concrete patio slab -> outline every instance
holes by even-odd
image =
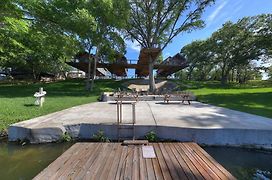
[[[250,114],[205,104],[198,102],[194,102],[190,105],[173,102],[166,104],[156,101],[141,101],[136,104],[136,124],[135,126],[136,138],[143,138],[145,134],[152,130],[156,131],[157,135],[161,138],[168,139],[174,139],[184,141],[194,141],[198,143],[213,145],[251,145],[270,148],[272,143],[272,119]],[[18,139],[28,139],[33,143],[37,143],[57,141],[62,135],[66,131],[76,138],[87,139],[89,138],[100,129],[104,130],[105,134],[112,139],[117,139],[117,112],[115,102],[98,102],[79,106],[36,118],[11,125],[9,129],[9,140],[14,141]],[[132,123],[132,105],[127,101],[123,106],[123,123]],[[123,136],[130,136],[131,133],[128,129]]]

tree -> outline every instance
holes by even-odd
[[[133,41],[137,41],[142,48],[160,48],[162,52],[162,50],[172,41],[174,37],[183,32],[189,32],[195,29],[203,27],[204,23],[200,18],[203,11],[205,7],[209,5],[214,0],[173,0],[169,1],[161,0],[130,0],[130,15],[127,27],[126,28],[126,33],[127,37]],[[149,91],[153,92],[155,89],[155,82],[153,73],[154,65],[157,59],[153,59],[151,55],[149,57]]]
[[[272,65],[267,69],[268,77],[271,81],[272,79]]]
[[[250,79],[255,79],[260,77],[260,70],[266,70],[264,65],[271,59],[272,39],[272,26],[271,22],[272,18],[272,14],[263,14],[257,16],[241,18],[237,23],[227,22],[220,29],[213,33],[211,37],[206,40],[200,41],[195,41],[183,47],[181,52],[188,60],[189,65],[188,70],[188,79],[191,79],[192,74],[196,77],[195,80],[200,80],[206,77],[205,73],[209,73],[209,78],[216,80],[220,77],[222,84],[225,84],[227,80],[236,81],[240,83],[244,83]],[[263,63],[256,63],[256,61],[260,61]]]
[[[5,17],[2,22],[6,25],[0,28],[0,66],[4,67],[8,64],[16,64],[16,63],[20,64],[20,59],[26,57],[26,56],[28,52],[28,48],[24,45],[23,40],[27,35],[29,30],[29,28],[28,23],[22,20],[9,17]]]
[[[243,18],[239,23],[246,28],[256,36],[257,45],[256,43],[256,45],[263,49],[263,53],[267,56],[271,56],[272,54],[272,14],[262,14],[257,16],[247,17]]]
[[[92,44],[96,47],[96,51],[93,65],[93,69],[91,89],[92,90],[94,85],[94,81],[96,70],[96,64],[99,58],[103,53],[107,58],[108,60],[112,60],[113,55],[117,52],[122,54],[125,53],[125,44],[123,39],[118,31],[119,30],[124,27],[125,23],[127,19],[128,11],[128,6],[127,1],[122,0],[117,2],[118,1],[114,1],[104,0],[106,1],[97,0],[95,1],[93,0],[88,7],[89,11],[94,13],[95,21],[97,25],[95,30],[91,39],[92,40]]]
[[[9,1],[6,2],[6,16],[1,19],[4,25],[0,29],[0,65],[3,67],[10,67],[13,69],[17,69],[32,73],[34,79],[39,79],[41,72],[58,73],[65,67],[64,61],[71,58],[80,47],[75,38],[66,34],[61,33],[55,29],[51,29],[47,26],[43,26],[37,23],[30,13],[26,14],[24,7],[19,5],[19,1]],[[15,8],[15,14],[7,8],[11,6]]]
[[[212,54],[210,50],[209,44],[207,40],[197,40],[199,41],[194,41],[191,43],[185,46],[181,49],[181,54],[187,59],[188,63],[188,69],[187,78],[188,80],[192,80],[192,75],[194,70],[195,70],[199,71],[196,73],[200,75],[199,76],[193,80],[204,80],[210,71],[213,63],[212,60]]]
[[[4,24],[5,18],[9,17],[9,18],[24,19],[22,11],[20,9],[17,5],[15,0],[5,0],[0,2],[0,27],[3,27],[5,23]]]
[[[222,28],[217,31],[213,33],[209,41],[212,46],[213,57],[215,62],[217,63],[220,68],[221,72],[221,83],[226,84],[231,70],[237,66],[248,65],[250,61],[257,59],[262,53],[261,49],[256,45],[256,38],[253,33],[249,31],[244,27],[242,25],[241,21],[235,24],[229,22],[225,23]]]
[[[71,36],[76,36],[78,40],[89,54],[95,52],[95,56],[94,60],[89,56],[88,75],[86,88],[91,91],[93,87],[96,69],[96,63],[101,53],[105,49],[113,48],[115,50],[124,51],[124,43],[117,30],[124,26],[124,22],[126,21],[126,13],[127,1],[123,0],[119,1],[107,0],[91,0],[87,1],[83,0],[73,1],[54,0],[50,1],[42,0],[44,1],[31,1],[21,0],[21,6],[29,12],[30,16],[34,18],[37,23],[41,25],[62,33],[63,34],[67,34]],[[92,85],[90,85],[91,69],[91,62],[94,61],[93,64]]]

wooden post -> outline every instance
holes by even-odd
[[[133,102],[132,105],[132,113],[133,127],[133,142],[135,139],[135,130],[136,116],[135,108],[136,102]]]
[[[117,103],[117,120],[118,126],[121,122],[122,124],[122,101],[117,101],[116,105]]]
[[[121,99],[120,106],[120,123],[122,123],[122,101]]]
[[[119,126],[120,123],[120,115],[119,106],[119,102],[117,101],[116,105],[117,103],[117,122]]]
[[[136,115],[135,108],[136,102],[133,102],[132,105],[132,116],[133,124],[137,123],[136,122]]]

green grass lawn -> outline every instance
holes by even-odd
[[[234,84],[230,84],[225,86],[221,86],[219,82],[186,82],[180,84],[181,88],[191,91],[197,96],[197,100],[206,103],[228,108],[267,117],[272,118],[272,81],[252,81],[244,85]]]
[[[98,80],[95,84],[95,88],[93,92],[89,94],[84,89],[85,87],[84,80],[75,79],[73,80],[69,80],[50,83],[45,84],[41,83],[34,83],[29,84],[25,83],[18,84],[0,84],[0,129],[6,129],[9,125],[20,121],[47,114],[68,108],[74,106],[92,102],[97,101],[98,98],[101,92],[106,91],[111,91],[117,89],[121,86],[121,81],[105,80]],[[42,108],[34,106],[35,97],[32,95],[42,86],[47,93],[44,105]]]
[[[0,131],[7,128],[10,124],[29,119],[61,110],[78,105],[97,101],[97,99],[101,92],[117,90],[124,81],[104,80],[100,80],[96,81],[94,90],[92,93],[88,93],[84,90],[85,84],[83,80],[76,79],[72,80],[68,80],[45,84],[41,83],[2,84],[0,84]],[[206,103],[241,111],[259,115],[272,118],[272,81],[253,81],[244,85],[230,84],[226,86],[221,86],[219,82],[177,82],[182,89],[192,91],[197,96],[197,100]],[[41,108],[34,105],[35,98],[33,96],[34,92],[38,91],[39,87],[44,87],[44,90],[47,91],[46,99],[43,107]]]

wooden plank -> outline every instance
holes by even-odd
[[[107,174],[107,178],[105,176],[105,179],[108,179],[110,180],[115,178],[118,167],[121,157],[123,148],[125,147],[121,146],[122,145],[118,143],[117,151],[114,158],[113,162],[111,166],[111,168]]]
[[[196,152],[201,159],[205,162],[205,165],[206,163],[208,167],[209,166],[213,171],[214,172],[215,172],[220,179],[226,179],[227,177],[215,166],[206,158],[205,157],[203,154],[198,151],[196,151],[195,146],[194,148],[193,144],[191,144],[187,143],[186,146],[192,150],[190,151],[192,151]]]
[[[83,149],[84,145],[85,144],[80,143],[77,147],[77,148],[67,161],[63,164],[62,165],[58,171],[50,178],[53,179],[60,179],[60,178],[62,174],[67,172],[71,170],[71,167],[78,158],[80,158],[82,149]]]
[[[169,143],[165,143],[165,147],[166,151],[168,154],[171,160],[178,175],[180,179],[188,179],[188,177],[187,177],[183,168],[184,167],[181,167],[177,159],[172,152],[169,146],[170,145]]]
[[[196,179],[193,172],[190,169],[184,161],[180,155],[177,151],[175,147],[175,145],[176,144],[172,143],[170,144],[169,145],[169,146],[172,152],[178,161],[178,162],[184,171],[184,172],[186,175],[188,179]]]
[[[82,150],[80,153],[81,154],[79,158],[75,162],[72,166],[71,168],[67,169],[67,171],[63,173],[62,173],[61,177],[63,177],[67,179],[74,179],[82,167],[86,162],[89,156],[91,156],[92,153],[96,146],[93,144],[88,143],[84,143],[84,147],[83,145]]]
[[[162,171],[161,171],[159,163],[157,159],[152,159],[152,162],[154,170],[155,175],[157,180],[163,180],[164,179],[162,173]]]
[[[146,140],[124,140],[123,143],[123,145],[147,145],[148,143],[148,141]]]
[[[114,158],[118,153],[118,147],[120,147],[120,144],[118,143],[113,143],[113,148],[110,153],[110,155],[109,155],[105,165],[103,166],[105,167],[100,168],[100,170],[97,174],[99,175],[99,179],[103,180],[107,179],[110,169],[111,169]]]
[[[98,144],[94,144],[96,145],[96,149],[95,149],[93,154],[89,157],[88,158],[87,162],[85,164],[80,170],[77,175],[76,179],[83,179],[83,177],[87,171],[88,169],[95,161],[99,156],[99,155],[101,152],[102,147],[102,143],[96,143]]]
[[[127,146],[123,146],[122,152],[120,160],[117,171],[116,170],[116,174],[115,178],[116,180],[123,179],[124,173],[124,168],[126,164],[126,159],[125,159],[127,155],[128,149],[128,147]]]
[[[188,143],[189,145],[204,158],[208,161],[205,161],[210,164],[213,168],[218,168],[220,170],[219,174],[222,175],[222,174],[225,176],[220,176],[220,178],[225,179],[237,179],[228,171],[220,164],[213,158],[203,149],[201,147],[194,143]],[[209,160],[210,162],[210,163],[208,162]]]
[[[146,166],[147,172],[148,180],[156,180],[156,179],[153,166],[152,161],[152,159],[150,158],[144,158],[146,162]]]
[[[124,169],[124,179],[131,179],[132,177],[132,173],[133,159],[135,146],[128,146],[128,151],[125,161],[126,161],[126,165]]]
[[[163,156],[167,165],[172,178],[173,179],[179,179],[184,177],[179,177],[179,176],[171,159],[165,149],[163,144],[161,143],[159,143],[159,146],[161,150]]]
[[[132,180],[139,180],[140,174],[139,159],[139,148],[142,146],[135,146],[134,149],[133,163],[132,172]]]
[[[146,165],[145,159],[143,157],[142,152],[142,148],[139,148],[139,160],[140,174],[140,178],[141,180],[145,180],[148,179]]]
[[[102,143],[103,145],[103,150],[101,152],[103,153],[99,154],[99,155],[98,159],[95,161],[85,174],[84,179],[90,179],[94,180],[98,177],[100,176],[99,171],[104,167],[106,163],[110,153],[112,150],[114,146],[113,143]]]
[[[198,156],[198,154],[193,151],[189,148],[188,147],[186,143],[181,144],[186,148],[189,153],[191,153],[191,154],[196,160],[201,167],[203,167],[203,168],[209,175],[212,179],[220,179],[215,172],[211,169],[210,168],[210,167],[206,165],[204,161]]]
[[[169,180],[172,179],[170,174],[169,171],[168,167],[165,161],[161,151],[158,145],[159,144],[153,144],[155,150],[155,154],[156,153],[159,165],[162,172],[163,177],[165,180]]]
[[[163,180],[163,177],[162,173],[158,160],[158,156],[156,155],[157,158],[152,158],[152,162],[154,170],[155,175],[157,180]],[[153,143],[152,146],[154,147]],[[154,149],[155,151],[155,148]]]
[[[200,180],[204,180],[204,179],[199,171],[191,161],[184,151],[183,151],[179,145],[180,144],[176,144],[175,142],[175,146],[174,146],[177,151],[180,155],[186,164],[194,175],[196,179]]]
[[[201,158],[194,150],[189,148],[187,143],[183,143],[183,147],[184,145],[187,149],[196,159],[205,170],[206,171],[208,172],[210,176],[214,179],[220,179],[220,177],[216,174],[217,173],[213,171],[213,169],[208,166]]]
[[[195,157],[190,154],[192,153],[189,153],[187,149],[183,146],[183,143],[179,143],[181,144],[178,144],[184,153],[185,153],[188,158],[196,168],[201,175],[202,175],[204,179],[211,179],[211,177],[209,175],[201,165],[200,167],[200,165],[196,159],[194,158]],[[197,171],[196,173],[195,171],[195,177],[196,175]]]
[[[62,164],[66,162],[71,155],[72,155],[79,145],[79,143],[76,143],[66,151],[54,161],[46,168],[37,175],[37,176],[33,178],[35,180],[46,179],[46,180],[53,176],[59,169],[62,165]]]

